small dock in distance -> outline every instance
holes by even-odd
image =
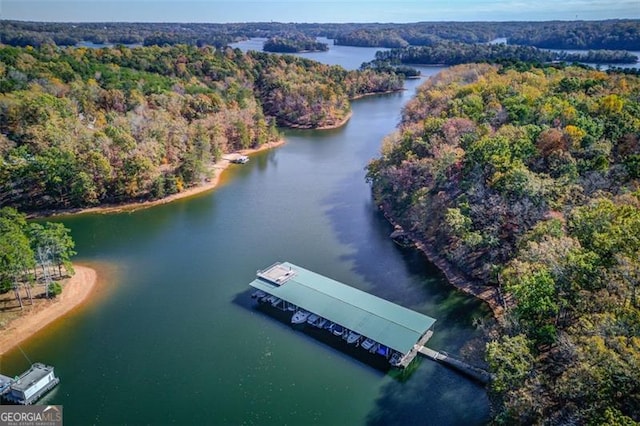
[[[221,158],[235,164],[244,164],[248,163],[250,159],[249,158],[248,156],[237,153],[230,153],[232,154],[227,154]]]

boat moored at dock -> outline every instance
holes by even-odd
[[[376,350],[375,349],[375,353],[382,356],[387,357],[389,356],[389,350],[386,346],[379,344],[377,344],[377,347],[374,346]]]
[[[293,309],[290,323],[302,325],[306,323],[312,326],[309,331],[315,329],[326,330],[328,337],[332,335],[345,340],[348,344],[362,347],[367,352],[384,357],[394,366],[404,368],[414,359],[418,351],[431,336],[433,326],[436,320],[423,314],[416,312],[288,262],[277,262],[265,269],[257,272],[257,278],[249,285],[267,295],[267,301],[279,300],[272,306],[284,311]]]
[[[31,367],[6,386],[6,380],[1,381],[5,383],[2,398],[7,402],[20,405],[30,405],[36,402],[45,394],[56,386],[59,382],[59,378],[55,376],[54,367],[45,365],[40,363],[34,363]]]
[[[319,328],[323,328],[327,321],[326,319],[317,315],[313,314],[311,314],[307,320],[307,323],[315,327]]]
[[[351,330],[347,336],[347,343],[351,344],[355,344],[360,340],[362,336],[359,334]]]
[[[244,155],[239,155],[230,160],[232,163],[239,164],[245,164],[249,162],[249,157]]]
[[[331,330],[332,334],[336,336],[342,336],[344,332],[344,328],[341,326],[337,324],[334,324],[333,328]]]
[[[301,324],[305,323],[310,315],[310,313],[306,311],[302,310],[297,310],[293,315],[290,321],[294,324]]]
[[[375,341],[369,338],[367,338],[361,343],[361,347],[366,350],[370,350],[376,343]]]

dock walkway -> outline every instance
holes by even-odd
[[[406,368],[410,364],[420,351],[420,348],[426,348],[424,346],[427,342],[433,335],[433,330],[428,330],[425,334],[413,347],[399,362],[399,366]]]
[[[425,346],[421,346],[418,350],[418,352],[424,355],[428,358],[448,366],[484,384],[487,384],[493,379],[490,373],[482,369],[470,365],[464,362],[449,356],[448,354],[436,351]]]

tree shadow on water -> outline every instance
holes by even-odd
[[[489,419],[488,399],[484,390],[480,385],[473,384],[463,377],[450,372],[445,367],[428,360],[423,360],[420,366],[406,382],[394,380],[389,382],[381,388],[381,393],[376,402],[375,407],[368,415],[365,422],[369,425],[475,425],[486,424]]]
[[[341,182],[337,190],[325,200],[326,214],[340,243],[350,248],[340,259],[351,264],[351,270],[364,279],[367,292],[422,313],[436,318],[435,332],[429,346],[458,356],[465,345],[482,334],[473,327],[474,317],[487,317],[488,311],[480,301],[453,288],[436,266],[429,262],[425,255],[414,248],[398,246],[388,237],[394,229],[377,209],[370,197],[363,197],[362,175],[356,173]],[[424,359],[413,373],[405,380],[390,380],[380,389],[380,394],[366,420],[370,425],[406,425],[411,424],[430,425],[485,424],[489,418],[489,404],[485,388],[437,363]]]
[[[462,320],[470,318],[470,313],[477,312],[481,315],[485,314],[478,300],[459,291],[450,285],[440,270],[428,260],[423,253],[412,247],[401,247],[390,238],[393,228],[383,215],[375,206],[370,198],[354,197],[354,194],[362,194],[363,187],[362,176],[357,173],[342,181],[338,190],[325,200],[326,213],[340,243],[350,248],[349,253],[342,255],[339,259],[351,263],[353,272],[364,278],[368,286],[366,291],[383,298],[429,315],[441,321],[452,321],[457,324]]]

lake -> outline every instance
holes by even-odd
[[[276,261],[289,261],[438,319],[430,346],[456,355],[482,333],[474,327],[474,319],[490,319],[487,307],[451,288],[440,273],[419,253],[395,245],[389,237],[392,229],[373,204],[364,169],[368,161],[378,155],[382,139],[396,128],[401,110],[422,80],[409,80],[404,92],[364,98],[353,103],[353,117],[343,128],[326,131],[285,131],[286,145],[253,156],[247,165],[233,165],[223,174],[222,185],[213,192],[148,209],[116,214],[89,214],[60,218],[72,231],[80,262],[95,263],[107,278],[96,301],[57,322],[21,346],[30,359],[54,365],[62,383],[42,403],[63,405],[66,424],[163,424],[334,425],[483,424],[489,419],[488,399],[484,388],[439,364],[423,359],[409,378],[396,378],[255,309],[248,284],[259,270]],[[315,54],[317,60],[346,57],[347,68],[371,59],[376,50],[333,46],[329,52]],[[2,357],[2,371],[13,376],[29,366],[18,349]],[[434,74],[442,68],[425,68],[423,73]]]

